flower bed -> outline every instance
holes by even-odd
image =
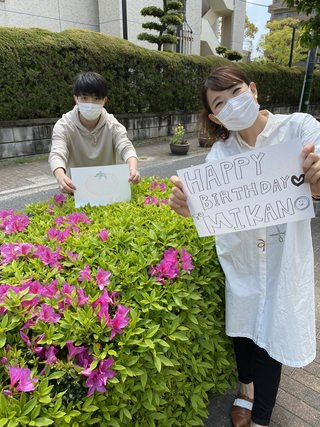
[[[75,209],[73,199],[58,195],[52,201],[28,206],[24,215],[9,210],[0,212],[0,353],[1,362],[0,426],[124,426],[149,427],[191,426],[202,425],[202,420],[207,414],[208,393],[222,393],[232,384],[234,363],[231,343],[224,333],[224,278],[217,260],[213,238],[199,239],[191,220],[178,217],[167,205],[169,182],[145,178],[139,185],[133,187],[133,201],[101,207]]]

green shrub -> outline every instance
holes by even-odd
[[[109,111],[116,114],[150,112],[154,113],[176,111],[194,112],[200,110],[200,89],[203,82],[213,68],[230,63],[227,59],[215,56],[201,57],[197,55],[187,55],[165,52],[159,52],[141,48],[126,40],[87,30],[68,30],[58,33],[40,29],[0,28],[0,87],[3,101],[0,105],[0,120],[8,120],[59,117],[73,107],[72,82],[77,73],[92,70],[100,73],[106,78],[109,88],[109,101],[107,107]],[[261,104],[268,107],[287,106],[298,106],[304,74],[303,69],[257,64],[248,65],[237,64],[245,69],[252,80],[258,83],[259,97]],[[311,104],[320,104],[320,74],[316,73],[313,85]]]
[[[202,425],[202,420],[207,414],[208,393],[223,393],[234,382],[234,362],[231,341],[224,335],[224,278],[215,253],[214,238],[198,238],[191,219],[180,218],[166,205],[170,185],[168,180],[160,181],[145,177],[139,185],[133,187],[132,202],[75,210],[73,198],[34,204],[27,207],[25,214],[15,214],[11,211],[0,211],[0,310],[1,314],[0,333],[0,425],[9,427],[20,426],[110,426],[150,427],[191,426]],[[159,266],[164,257],[176,263]]]

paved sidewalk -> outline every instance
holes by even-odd
[[[277,401],[270,427],[320,427],[320,216],[312,220],[312,229],[314,241],[315,261],[316,293],[317,326],[318,346],[317,357],[315,361],[303,369],[284,368]],[[0,164],[0,210],[1,208],[1,196],[19,194],[33,189],[46,188],[57,188],[56,182],[49,169],[47,160],[38,160],[28,163],[13,163],[6,165]],[[176,161],[178,156],[171,155],[167,142],[157,142],[152,144],[143,143],[135,144],[140,161],[139,165],[143,173],[143,167]],[[229,413],[235,394],[235,390],[230,390],[222,396],[212,398],[209,407],[210,414],[204,427],[231,427]],[[197,153],[202,153],[209,150],[199,147],[197,138],[188,139],[191,145],[188,156]]]

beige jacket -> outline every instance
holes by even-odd
[[[50,167],[53,173],[59,167],[64,169],[70,178],[70,167],[83,167],[112,165],[116,163],[116,153],[125,162],[131,157],[137,157],[135,149],[133,145],[127,136],[126,128],[122,124],[118,122],[114,116],[103,109],[99,123],[93,131],[88,130],[80,123],[77,104],[72,110],[65,114],[58,120],[53,129],[51,151],[49,157],[49,161]]]

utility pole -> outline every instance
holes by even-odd
[[[288,66],[290,68],[292,64],[293,51],[295,38],[295,31],[297,27],[297,25],[292,25],[292,36],[291,43],[290,54]]]
[[[317,47],[309,49],[304,79],[302,89],[299,106],[299,111],[307,113],[309,109],[309,104],[310,100],[312,83],[315,65],[316,65],[317,55]]]
[[[122,16],[123,34],[123,39],[128,40],[128,36],[127,21],[127,5],[126,1],[128,0],[122,0]]]

